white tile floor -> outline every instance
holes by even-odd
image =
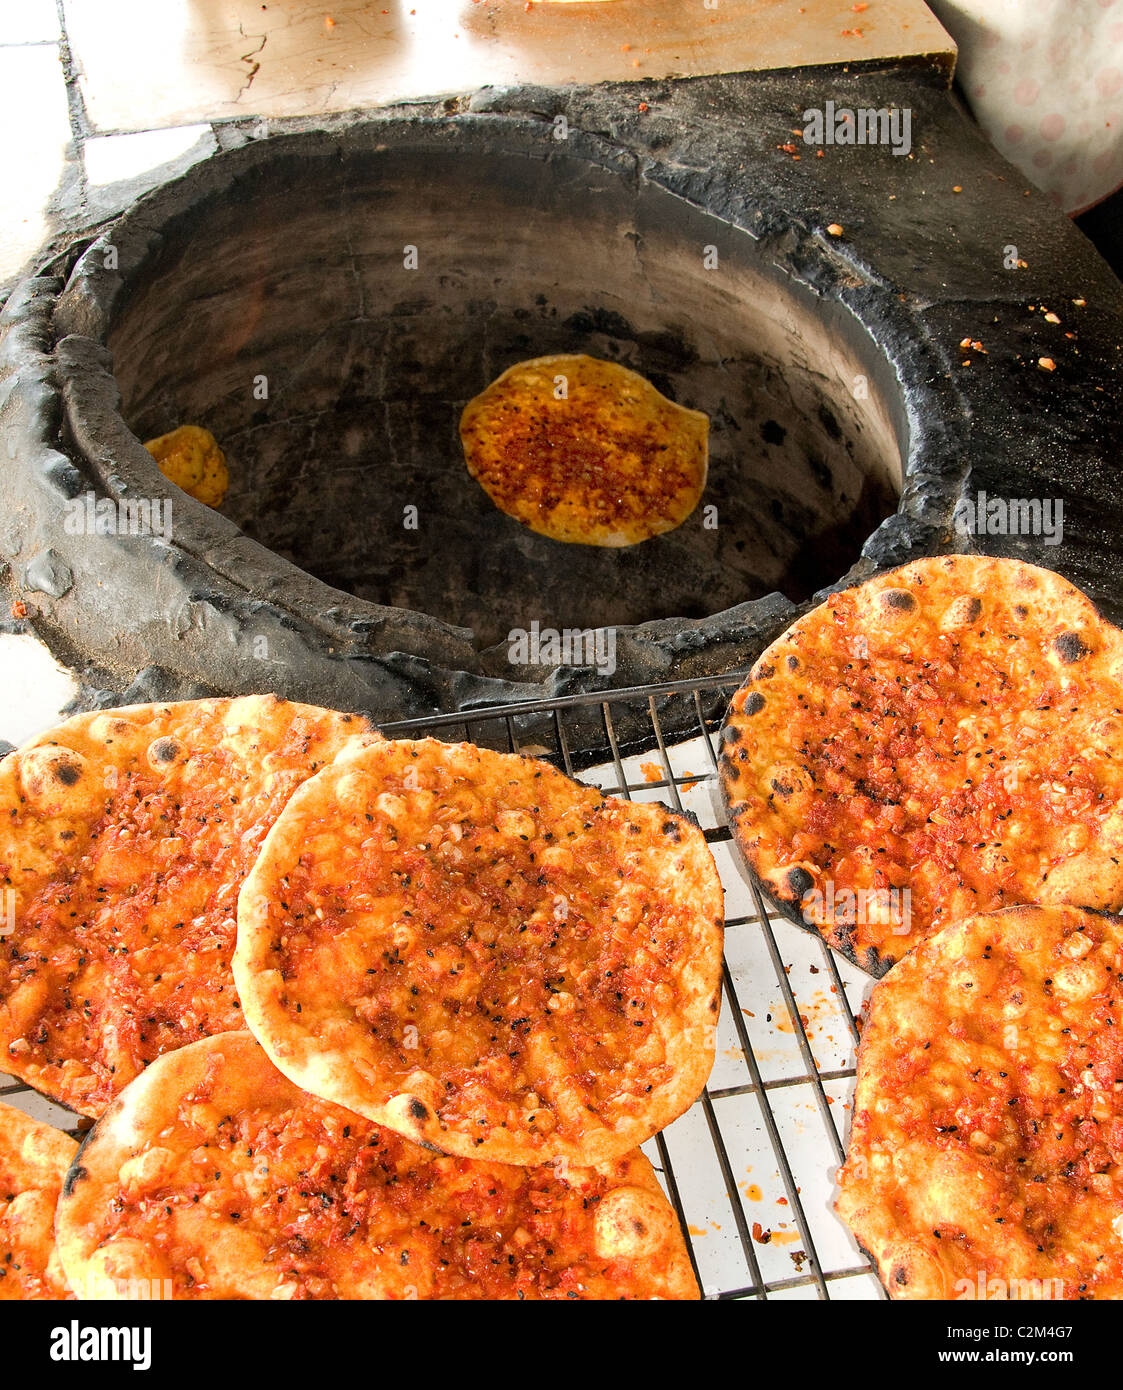
[[[77,684],[71,673],[54,660],[46,648],[34,636],[0,633],[0,739],[4,744],[19,745],[57,723],[64,708],[77,694]]]
[[[72,136],[65,89],[57,44],[0,44],[0,175],[0,285],[15,276],[49,235],[48,204],[64,176]]]

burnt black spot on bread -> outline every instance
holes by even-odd
[[[174,739],[163,737],[153,741],[150,751],[154,760],[161,763],[170,763],[174,761],[181,751],[180,746]]]
[[[788,888],[798,903],[814,886],[814,880],[811,874],[801,867],[797,866],[788,871],[786,878]]]
[[[754,691],[747,696],[744,703],[743,712],[746,716],[753,716],[760,712],[765,706],[765,698],[758,692]]]
[[[898,1265],[893,1269],[892,1274],[893,1281],[900,1286],[908,1285],[908,1271],[904,1266]]]
[[[681,829],[678,823],[673,820],[667,820],[661,825],[662,833],[672,840],[675,843],[681,843],[682,837]]]
[[[787,666],[790,671],[795,671],[800,665],[798,657],[794,655],[789,654],[786,659]]]
[[[88,1178],[89,1174],[85,1166],[75,1163],[68,1171],[65,1177],[62,1189],[63,1196],[70,1197],[78,1183]]]
[[[423,1122],[430,1118],[428,1107],[423,1102],[416,1098],[412,1098],[409,1104],[409,1114],[414,1119]]]
[[[1016,604],[1013,610],[1015,616],[1022,621],[1029,617],[1029,611],[1027,606],[1022,604]]]
[[[647,1234],[647,1228],[644,1222],[640,1218],[633,1217],[631,1223],[633,1231],[637,1236],[642,1237]]]
[[[818,409],[818,417],[829,436],[836,441],[842,439],[842,427],[833,413],[826,404],[821,404]]]
[[[722,731],[722,739],[724,743],[732,744],[738,742],[742,736],[742,731],[738,726],[730,724],[724,727]]]
[[[982,613],[982,601],[976,596],[971,596],[967,602],[966,609],[966,623],[973,624],[978,620]]]
[[[881,595],[881,606],[901,612],[910,612],[916,608],[916,599],[909,591],[901,589],[889,589]]]
[[[793,789],[791,785],[783,780],[778,778],[771,779],[771,786],[774,792],[783,797],[790,797],[793,793]]]
[[[1058,635],[1054,640],[1053,647],[1065,664],[1072,664],[1081,660],[1089,654],[1091,649],[1086,645],[1077,633],[1069,631]]]
[[[61,759],[54,765],[53,774],[56,780],[64,786],[73,786],[77,784],[82,774],[80,764]]]
[[[752,674],[753,678],[765,680],[770,679],[775,673],[775,668],[771,664],[765,663],[761,663],[755,669]]]

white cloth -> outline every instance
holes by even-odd
[[[931,8],[960,46],[958,80],[973,112],[1000,152],[1071,214],[1086,209],[1123,185],[1123,0],[927,0]]]

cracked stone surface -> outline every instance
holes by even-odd
[[[857,16],[851,0],[726,0],[711,8],[669,0],[619,0],[576,6],[513,0],[483,0],[455,5],[344,0],[330,5],[229,0],[220,5],[179,0],[114,0],[112,24],[107,23],[103,0],[64,0],[68,31],[81,60],[80,88],[89,119],[101,130],[134,129],[141,110],[146,125],[179,125],[203,119],[226,120],[251,114],[289,117],[425,98],[497,84],[560,85],[664,78],[826,63],[863,62],[922,55],[950,64],[955,46],[921,0],[874,0]]]

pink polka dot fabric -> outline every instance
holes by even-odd
[[[1123,185],[1123,0],[928,0],[929,5],[959,44],[958,81],[978,120],[1002,154],[1071,214],[1083,211]]]

